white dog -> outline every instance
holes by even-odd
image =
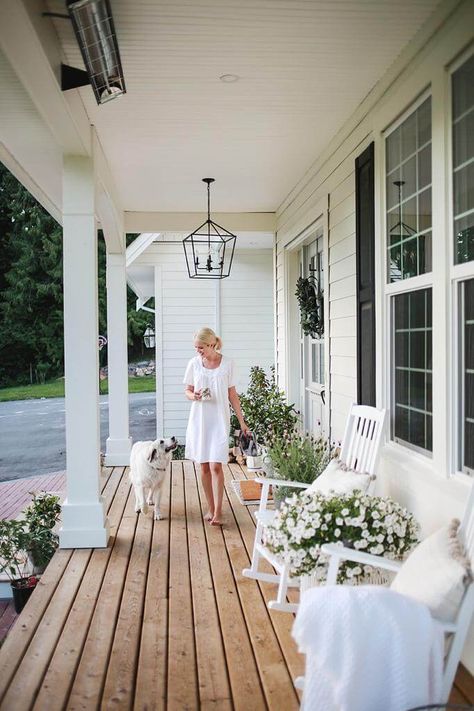
[[[148,513],[148,505],[154,505],[154,519],[161,520],[160,503],[162,486],[167,470],[172,458],[172,451],[176,448],[177,444],[175,437],[153,441],[138,441],[132,447],[130,459],[130,478],[135,492],[135,512]]]

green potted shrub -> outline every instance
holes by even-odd
[[[42,492],[38,494],[33,493],[33,498],[31,503],[24,512],[25,520],[30,539],[29,543],[28,552],[32,563],[37,573],[43,572],[53,555],[58,545],[58,535],[53,531],[59,519],[61,509],[60,500],[57,495]]]
[[[0,572],[5,572],[10,581],[16,612],[20,613],[38,582],[37,575],[42,572],[56,550],[58,543],[58,538],[53,529],[59,518],[60,510],[59,497],[43,492],[37,495],[33,494],[33,500],[24,513],[24,518],[20,520],[0,520]]]
[[[31,568],[27,551],[30,541],[29,533],[26,528],[25,521],[21,521],[4,519],[0,521],[0,572],[5,572],[10,581],[16,613],[20,613],[34,589],[38,581],[37,577],[31,573]]]
[[[263,460],[263,465],[265,469],[267,440],[270,433],[274,435],[293,430],[299,419],[299,414],[294,405],[287,403],[285,393],[280,390],[276,382],[275,370],[272,365],[269,378],[264,369],[258,366],[252,366],[250,373],[249,386],[246,393],[239,396],[245,421],[256,437]],[[234,437],[239,437],[238,421],[234,413],[231,423],[231,428],[234,433]]]

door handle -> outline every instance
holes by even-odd
[[[320,391],[320,396],[323,403],[325,406],[325,391],[324,389]]]

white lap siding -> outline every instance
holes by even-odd
[[[268,371],[274,362],[273,249],[236,250],[230,278],[220,280],[195,280],[188,277],[181,243],[173,244],[154,243],[135,261],[134,266],[147,266],[156,268],[155,294],[157,353],[157,431],[159,435],[176,435],[183,443],[190,404],[184,397],[183,377],[186,364],[195,353],[193,347],[193,335],[200,327],[207,326],[217,331],[224,343],[223,352],[235,360],[237,389],[241,392],[246,390],[251,365],[260,365]]]
[[[447,22],[429,39],[420,40],[417,51],[412,43],[368,96],[282,204],[277,214],[276,334],[278,380],[294,401],[298,393],[299,353],[291,344],[299,337],[299,314],[293,295],[295,287],[294,254],[302,239],[312,234],[313,225],[326,224],[328,273],[326,277],[325,307],[328,311],[329,362],[326,366],[326,397],[329,401],[330,435],[333,440],[341,439],[350,403],[357,398],[357,322],[356,271],[355,160],[373,140],[375,147],[376,382],[377,405],[390,408],[391,388],[390,341],[390,306],[385,284],[384,203],[384,131],[429,88],[432,97],[433,159],[433,274],[427,276],[433,288],[433,405],[433,456],[425,456],[391,440],[389,428],[377,474],[378,492],[392,496],[415,514],[425,536],[454,516],[461,517],[471,484],[469,478],[456,474],[450,453],[456,445],[456,433],[451,434],[454,398],[449,377],[453,322],[446,286],[449,275],[450,232],[447,228],[451,205],[449,194],[450,172],[449,143],[446,138],[450,130],[449,97],[446,69],[473,42],[474,4],[465,2],[458,5]],[[462,660],[474,671],[474,629],[472,630]]]

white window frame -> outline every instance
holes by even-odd
[[[452,365],[450,382],[452,415],[451,419],[450,446],[450,476],[472,483],[473,477],[460,469],[462,438],[461,434],[464,423],[461,416],[461,403],[463,396],[461,391],[462,383],[461,370],[459,366],[462,355],[459,351],[461,339],[461,333],[459,328],[462,311],[460,300],[461,282],[474,278],[474,260],[466,263],[454,264],[454,209],[453,151],[452,146],[453,135],[452,126],[452,78],[454,73],[467,61],[474,55],[474,46],[471,46],[459,56],[449,67],[447,71],[447,113],[448,139],[446,143],[448,188],[447,195],[448,251],[447,249],[450,280],[451,322],[451,351],[450,356]]]
[[[301,383],[300,379],[293,376],[300,371],[300,332],[298,304],[294,292],[296,279],[299,275],[299,260],[298,253],[301,248],[310,241],[321,225],[323,232],[323,267],[326,279],[325,285],[326,289],[324,309],[324,327],[325,331],[324,346],[324,361],[325,393],[324,413],[328,438],[331,430],[330,411],[329,330],[329,292],[328,285],[329,263],[328,210],[328,195],[324,194],[307,214],[304,224],[300,229],[289,235],[283,246],[284,263],[283,261],[284,279],[285,307],[286,337],[285,342],[285,378],[288,385],[288,396],[290,401],[300,403]]]
[[[394,395],[393,391],[394,371],[393,307],[393,296],[405,293],[410,293],[422,289],[431,288],[433,296],[433,271],[395,282],[388,282],[388,244],[387,221],[386,178],[386,139],[412,114],[430,97],[433,119],[433,93],[430,86],[418,96],[395,121],[390,124],[381,134],[381,155],[380,160],[383,185],[381,193],[382,197],[383,243],[383,266],[382,270],[385,323],[385,351],[389,356],[386,363],[385,394],[390,423],[387,435],[390,443],[405,452],[419,455],[424,461],[432,462],[434,457],[434,427],[433,431],[433,451],[429,451],[408,443],[395,440],[393,436],[392,425],[392,420],[394,412]],[[433,200],[433,190],[434,174],[432,161],[432,178],[431,183]],[[433,149],[433,120],[432,129],[431,144]],[[432,240],[434,240],[434,225],[432,225]],[[434,401],[433,403],[433,423],[434,421]]]

